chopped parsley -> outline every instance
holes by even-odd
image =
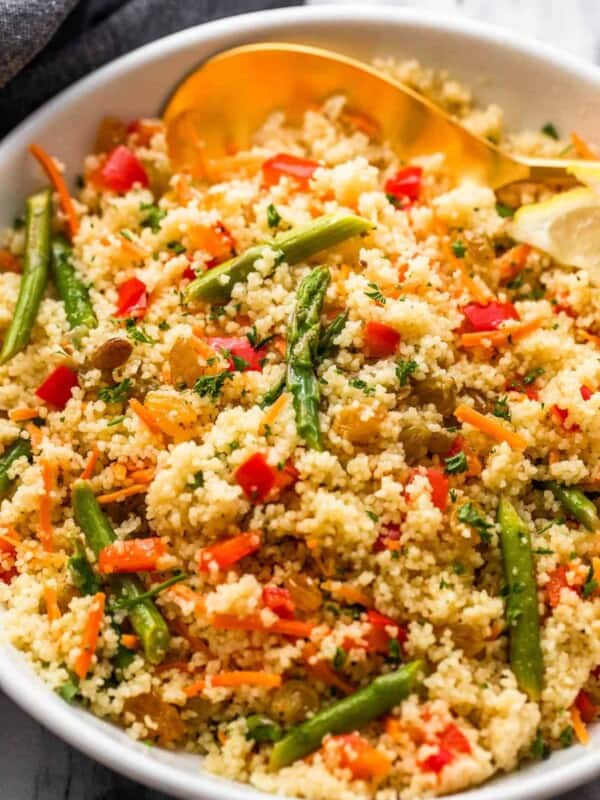
[[[106,386],[101,388],[98,393],[98,398],[109,404],[114,403],[123,402],[128,399],[130,393],[133,387],[133,384],[130,378],[125,378],[124,380],[112,387]]]
[[[386,193],[386,197],[389,202],[395,207],[401,207],[400,199],[394,195],[390,193]]]
[[[492,411],[493,415],[500,418],[510,421],[511,419],[511,414],[510,409],[508,404],[508,400],[506,396],[495,399],[494,404]]]
[[[554,549],[544,547],[540,547],[533,550],[534,553],[538,555],[551,555],[554,553]]]
[[[69,673],[69,679],[57,687],[56,691],[59,696],[69,704],[73,703],[79,693],[79,680],[76,675]]]
[[[267,345],[274,337],[274,335],[270,335],[261,339],[259,336],[255,325],[253,325],[250,330],[246,333],[246,337],[248,341],[254,350],[259,350]]]
[[[274,743],[280,740],[283,736],[283,731],[280,725],[266,717],[256,714],[249,716],[246,720],[246,739],[255,741],[258,743]]]
[[[394,663],[398,663],[402,661],[402,652],[401,648],[400,643],[397,638],[390,638],[388,646],[388,660]]]
[[[201,397],[208,397],[214,400],[218,399],[222,391],[225,381],[232,378],[232,374],[229,370],[225,370],[215,375],[208,375],[200,376],[196,381],[194,385],[194,391]]]
[[[590,566],[585,582],[583,586],[583,597],[587,599],[598,589],[598,582],[595,577],[595,574],[593,566]]]
[[[153,203],[140,203],[140,210],[146,212],[144,217],[141,223],[142,227],[150,227],[153,233],[158,233],[161,228],[161,221],[166,217],[166,212]]]
[[[189,480],[188,478],[188,483],[192,489],[196,490],[195,489],[204,487],[204,476],[202,471],[197,471]]]
[[[544,760],[548,758],[551,752],[550,748],[543,739],[539,730],[532,744],[530,751],[531,757],[537,760]]]
[[[552,122],[547,122],[542,126],[541,131],[542,133],[551,138],[557,140],[559,139],[559,135],[557,130],[555,126]]]
[[[363,380],[359,378],[353,378],[349,380],[349,385],[353,387],[362,391],[367,396],[375,394],[375,387],[369,385]]]
[[[133,237],[130,231],[126,229],[122,229],[121,228],[120,233],[121,236],[129,241],[133,241]]]
[[[530,385],[539,377],[545,373],[545,370],[540,367],[539,368],[535,368],[526,373],[521,382],[525,385]]]
[[[179,255],[187,251],[185,247],[180,241],[174,240],[169,242],[168,242],[166,246],[168,250],[172,252],[176,255]]]
[[[445,470],[446,474],[457,474],[466,472],[468,467],[466,456],[463,450],[454,455],[444,458],[445,466]]]
[[[466,251],[466,247],[460,239],[452,243],[452,251],[455,257],[461,259],[465,257]]]
[[[137,321],[133,318],[126,318],[125,325],[127,335],[131,340],[137,343],[156,344],[156,341],[145,332],[143,328],[137,326]]]
[[[560,741],[563,747],[566,748],[572,745],[574,737],[574,730],[572,726],[568,725],[561,732],[559,736]]]
[[[166,589],[178,582],[185,580],[188,576],[182,572],[178,572],[167,579],[156,585],[147,591],[137,595],[133,596],[122,597],[117,600],[110,601],[112,609],[130,609],[140,602],[155,598]]]
[[[501,202],[496,202],[496,211],[499,216],[504,218],[508,218],[514,216],[516,209]]]
[[[169,330],[171,326],[170,325],[166,320],[162,320],[158,325],[158,327],[161,331],[165,331]]]
[[[281,217],[275,205],[271,203],[267,208],[266,214],[267,216],[267,223],[270,228],[275,228],[279,225],[281,221]]]
[[[378,522],[379,518],[379,516],[374,512],[370,510],[367,510],[366,513],[369,518],[374,522]]]
[[[417,370],[418,366],[417,362],[413,360],[406,361],[400,361],[396,362],[396,375],[401,386],[405,386],[407,383],[410,376]]]
[[[466,569],[464,565],[460,562],[459,561],[455,561],[452,566],[453,570],[456,575],[462,575],[465,573]]]
[[[121,424],[125,419],[125,415],[121,415],[116,417],[115,417],[108,422],[107,423],[107,427],[112,427]]]
[[[493,527],[492,523],[488,522],[486,518],[475,508],[471,502],[468,502],[460,508],[458,512],[458,520],[463,523],[468,525],[476,530],[479,534],[483,542],[489,543],[491,539],[490,531]]]
[[[381,291],[378,285],[373,282],[368,282],[369,291],[365,291],[365,295],[377,303],[384,306],[386,302],[386,298]]]
[[[337,670],[341,669],[345,665],[347,658],[347,654],[345,650],[341,647],[337,647],[333,658],[332,663],[333,667]]]

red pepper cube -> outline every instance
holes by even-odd
[[[10,584],[12,580],[18,573],[15,565],[16,555],[16,548],[12,543],[0,538],[0,581],[6,584]]]
[[[442,747],[440,747],[436,753],[434,753],[419,763],[419,766],[422,771],[429,771],[438,774],[442,771],[444,767],[453,762],[455,758],[454,754],[448,750]]]
[[[422,178],[422,167],[418,166],[408,166],[398,170],[393,176],[386,181],[384,189],[385,193],[401,203],[405,207],[417,201],[420,195]]]
[[[439,737],[439,741],[442,748],[454,752],[469,754],[472,752],[471,744],[465,735],[454,723],[450,723],[442,732]]]
[[[592,700],[587,692],[582,689],[579,692],[575,700],[575,705],[579,712],[582,719],[585,723],[590,723],[594,721],[598,715],[600,709]]]
[[[119,145],[109,155],[97,174],[95,180],[101,187],[119,193],[126,193],[136,184],[145,187],[149,185],[148,176],[143,166],[135,155],[124,145]]]
[[[142,281],[135,277],[126,281],[120,286],[118,291],[119,297],[117,307],[115,314],[116,317],[142,317],[147,308],[148,302],[147,287]]]
[[[64,365],[60,365],[46,378],[36,391],[36,395],[45,402],[55,406],[62,411],[71,397],[73,389],[79,385],[77,374],[68,367]]]
[[[401,336],[395,329],[383,323],[376,321],[369,321],[365,327],[364,335],[365,349],[367,356],[374,358],[381,358],[394,355],[401,341]]]
[[[254,349],[246,337],[213,337],[208,339],[208,343],[213,349],[223,353],[228,358],[230,371],[262,371],[263,362],[267,353],[266,348]]]
[[[586,385],[582,385],[580,388],[580,392],[581,396],[584,401],[589,401],[594,393],[592,389],[591,389]]]
[[[288,589],[275,586],[264,586],[262,593],[262,603],[281,618],[290,619],[294,617],[295,607],[291,594]]]
[[[510,319],[519,320],[520,318],[516,309],[513,304],[509,302],[503,303],[493,301],[485,304],[477,303],[471,303],[464,306],[462,310],[471,327],[474,332],[482,332],[496,330],[502,322]]]
[[[262,167],[264,184],[268,187],[277,184],[282,176],[288,176],[293,178],[300,183],[303,187],[307,186],[309,180],[319,165],[318,162],[308,159],[297,157],[293,155],[284,153],[279,153],[263,163]]]
[[[237,482],[241,487],[249,500],[255,503],[263,503],[275,485],[277,477],[276,470],[271,467],[262,453],[255,453],[239,466],[235,473],[235,478]]]
[[[221,569],[229,568],[243,558],[257,551],[261,545],[261,534],[257,531],[248,531],[201,549],[198,553],[198,571],[203,572],[209,572],[214,563]]]
[[[431,488],[431,497],[433,505],[441,511],[444,512],[447,508],[449,496],[449,479],[443,471],[435,468],[421,468],[413,470],[411,478],[417,475],[422,475],[426,476]]]

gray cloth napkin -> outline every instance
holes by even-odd
[[[250,11],[303,4],[300,0],[178,0],[0,0],[0,136],[4,135],[43,102],[74,81],[103,64],[141,45],[184,28],[214,19]]]

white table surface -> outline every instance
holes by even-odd
[[[26,715],[0,692],[0,716],[2,733],[0,741],[0,800],[169,800],[166,795],[150,790],[116,774],[79,753],[48,732]],[[567,50],[583,58],[600,64],[600,0],[394,0],[353,0],[357,5],[390,3],[402,6],[415,6],[446,14],[455,14],[515,29]],[[563,796],[559,800],[600,800],[600,780]],[[339,0],[312,0],[316,2],[331,3]]]

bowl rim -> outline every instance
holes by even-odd
[[[452,16],[415,8],[381,6],[364,8],[349,4],[278,8],[226,17],[189,28],[151,42],[100,67],[62,91],[30,115],[0,141],[0,161],[20,151],[32,131],[49,119],[60,109],[76,103],[90,91],[158,58],[165,57],[192,44],[208,42],[217,37],[235,33],[250,33],[256,28],[284,23],[359,22],[363,20],[394,24],[409,24],[414,27],[454,33],[493,43],[499,43],[508,50],[558,67],[564,72],[600,86],[600,69],[565,51],[507,29],[458,16]],[[126,747],[110,732],[110,724],[102,721],[100,726],[84,721],[84,713],[74,713],[34,674],[31,681],[23,681],[22,673],[11,668],[12,654],[22,658],[12,646],[2,642],[0,646],[0,689],[30,716],[67,743],[108,767],[136,781],[179,797],[209,800],[217,796],[227,800],[267,800],[273,796],[246,785],[198,770],[197,774],[182,770],[144,751]],[[542,800],[573,788],[600,775],[600,750],[591,750],[574,762],[562,764],[548,762],[548,769],[525,775],[507,785],[491,783],[453,795],[458,800]],[[1,657],[1,650],[10,652],[11,657]]]

